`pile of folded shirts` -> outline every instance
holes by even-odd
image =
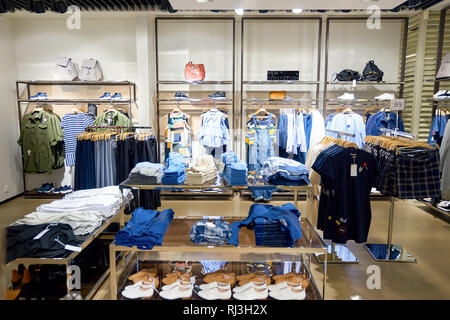
[[[303,185],[307,185],[310,183],[309,178],[309,172],[305,165],[301,163],[294,160],[278,157],[271,157],[263,163],[263,167],[261,171],[263,176],[270,184],[275,185],[299,186]]]
[[[245,226],[250,230],[254,229],[256,245],[279,247],[290,247],[294,246],[295,241],[302,238],[302,232],[299,218],[301,214],[291,202],[281,206],[274,206],[270,205],[254,204],[250,207],[248,218],[232,224],[232,234],[227,244],[239,246],[239,231],[241,227]]]
[[[73,252],[68,250],[65,245],[78,246],[81,242],[76,238],[71,226],[67,224],[57,223],[52,224],[22,225],[11,226],[7,227],[7,263],[17,258],[21,258],[25,257],[30,258],[62,258]]]
[[[161,184],[164,173],[164,165],[159,163],[141,162],[136,164],[136,165],[131,171],[128,178],[128,183],[136,185],[152,185]]]
[[[228,240],[231,235],[231,226],[229,222],[222,220],[212,220],[214,221],[198,220],[193,226],[190,232],[190,238],[193,243],[200,244],[218,245],[222,245]]]
[[[185,185],[212,185],[216,184],[217,178],[217,168],[214,159],[211,155],[204,155],[197,158],[194,166],[186,170],[186,176]]]
[[[165,171],[164,169],[164,174],[162,180],[162,184],[167,185],[175,185],[184,184],[186,177],[186,172],[185,174],[186,167],[186,163],[184,158],[182,154],[171,152],[167,160],[167,167]]]
[[[75,235],[82,235],[89,234],[102,225],[103,219],[103,215],[97,211],[76,211],[74,212],[68,211],[62,212],[33,212],[28,214],[22,219],[15,221],[11,226],[22,225],[32,225],[58,223],[67,224],[71,226]]]
[[[64,198],[60,200],[56,200],[50,203],[41,205],[37,207],[36,211],[41,212],[56,212],[56,213],[69,211],[71,212],[78,211],[76,212],[85,211],[96,211],[101,213],[105,218],[109,218],[115,214],[119,211],[121,207],[123,202],[122,197],[120,192],[120,197],[115,196],[111,195],[95,195],[95,193],[91,197],[69,198]],[[87,189],[82,191],[88,191]]]
[[[222,160],[225,165],[225,167],[222,175],[227,183],[233,186],[240,186],[247,185],[247,164],[238,159],[237,155],[231,151],[226,151],[222,156]]]
[[[143,208],[138,208],[132,212],[132,217],[125,227],[117,233],[115,237],[116,245],[132,247],[136,245],[139,249],[150,250],[156,245],[162,245],[163,240],[167,229],[174,216],[174,213],[172,209],[167,209],[160,212],[160,211],[147,210]]]

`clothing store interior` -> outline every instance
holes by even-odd
[[[256,301],[307,300],[450,300],[450,9],[450,0],[297,0],[210,0],[24,1],[0,0],[0,107],[4,112],[0,119],[0,300],[181,300],[251,300]]]

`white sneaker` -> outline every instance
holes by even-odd
[[[206,290],[211,289],[222,286],[226,285],[229,283],[214,282],[210,282],[212,283],[205,284],[201,284],[199,287],[200,290]]]
[[[270,291],[273,291],[283,289],[287,287],[288,287],[288,282],[286,281],[282,282],[280,282],[276,284],[270,285],[266,288]]]
[[[165,290],[160,292],[160,296],[165,299],[171,300],[180,299],[178,298],[186,299],[190,298],[192,295],[193,287],[192,283],[187,284],[189,285],[181,284],[172,288],[168,290]]]
[[[304,300],[306,296],[305,290],[303,289],[301,285],[299,285],[295,287],[290,287],[288,286],[279,290],[276,290],[270,291],[269,295],[273,298],[279,300]]]
[[[449,96],[449,92],[446,90],[441,90],[439,91],[433,95],[433,99],[436,100],[443,100],[448,99],[450,98]]]
[[[395,99],[395,98],[394,94],[389,93],[385,93],[380,95],[374,98],[377,100],[391,100]]]
[[[219,286],[204,290],[199,291],[198,294],[201,298],[208,300],[227,300],[231,298],[232,294],[230,285],[228,283],[226,284],[221,285],[223,286]]]
[[[354,100],[355,98],[354,94],[352,93],[344,93],[344,94],[338,97],[338,99],[343,100]]]
[[[127,286],[123,292],[122,293],[123,296],[129,299],[147,298],[151,298],[153,296],[155,283],[153,282],[149,285],[143,284],[141,280],[135,284],[130,286]]]
[[[233,288],[233,292],[241,292],[250,288],[250,287],[254,287],[258,289],[267,289],[266,282],[253,282],[251,281],[241,286],[237,286]]]
[[[264,290],[257,289],[253,286],[252,286],[247,289],[241,292],[235,292],[233,295],[234,298],[238,300],[249,300],[266,299],[268,296],[268,292],[267,288],[262,289]]]

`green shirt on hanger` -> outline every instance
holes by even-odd
[[[132,125],[131,120],[126,116],[118,111],[114,110],[110,111],[106,111],[101,115],[97,117],[93,124],[93,126],[102,126],[123,127],[131,127]],[[97,129],[97,131],[102,131],[102,129]]]

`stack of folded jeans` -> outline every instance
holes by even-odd
[[[235,155],[232,151],[228,151],[222,155],[222,159],[225,165],[223,173],[223,177],[227,183],[233,186],[240,186],[247,185],[247,163],[243,162],[238,159],[236,153]]]
[[[294,160],[284,158],[276,157],[271,157],[263,163],[262,175],[270,184],[275,185],[285,185],[292,186],[307,185],[310,183],[309,178],[309,172],[305,165],[301,163]]]
[[[302,232],[299,218],[301,213],[298,210],[292,203],[288,203],[281,206],[264,205],[260,204],[253,204],[250,208],[248,218],[232,224],[232,234],[227,243],[230,245],[239,245],[239,231],[241,227],[245,226],[249,229],[255,232],[256,245],[272,246],[279,247],[289,247],[293,246],[295,241],[302,238]]]
[[[136,165],[131,171],[128,178],[128,183],[136,185],[152,185],[161,184],[164,173],[164,165],[159,163],[141,162],[136,164]]]
[[[186,163],[184,158],[182,154],[171,152],[167,160],[167,167],[164,173],[162,180],[162,184],[167,185],[175,185],[184,184],[186,177],[186,172],[185,174],[186,167]]]
[[[163,239],[166,231],[174,215],[173,209],[167,209],[160,212],[159,211],[147,210],[142,208],[138,208],[132,213],[132,217],[125,227],[117,233],[115,238],[116,244],[130,247],[137,246],[139,249],[150,250],[156,245],[162,245]]]
[[[191,168],[186,170],[186,176],[185,185],[212,185],[216,183],[217,179],[217,169],[212,155],[204,155],[196,159],[195,165]]]
[[[292,247],[294,244],[294,242],[287,231],[286,227],[277,220],[261,218],[256,218],[254,222],[255,223],[254,228],[256,245],[278,247]]]
[[[199,244],[222,245],[228,240],[231,235],[231,226],[229,222],[221,220],[215,220],[214,222],[210,222],[205,220],[200,220],[195,223],[192,228],[190,232],[190,238],[193,243]]]

